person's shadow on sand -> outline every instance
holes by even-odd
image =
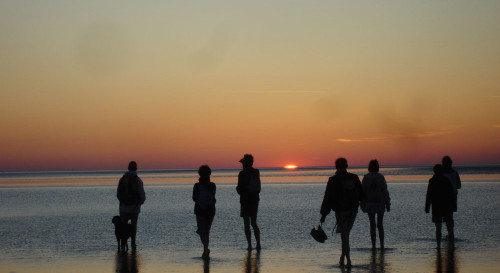
[[[441,272],[457,272],[457,267],[455,255],[455,247],[451,246],[449,246],[444,254],[441,253],[442,249],[437,249],[436,266],[436,272],[440,273]],[[443,268],[443,264],[445,264],[446,268]]]
[[[116,260],[115,268],[115,272],[120,273],[138,273],[140,268],[140,260],[136,251],[121,253],[118,250],[115,256]]]
[[[248,273],[258,273],[260,270],[260,251],[252,252],[253,251],[248,251],[245,256],[244,259],[244,263],[243,272]],[[255,253],[254,255],[252,254]]]

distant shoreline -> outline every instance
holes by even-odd
[[[37,170],[15,171],[0,171],[0,176],[3,174],[23,174],[27,173],[34,174],[57,173],[80,173],[103,172],[103,173],[124,172],[125,169],[108,170],[106,169],[97,169],[95,170]],[[285,166],[273,167],[264,167],[254,166],[261,170],[284,170],[292,172],[292,171],[305,170],[313,170],[330,169],[334,170],[334,166],[299,166],[295,169],[288,170],[283,167]],[[197,168],[174,168],[170,169],[164,168],[166,169],[146,169],[138,170],[139,173],[154,172],[176,172],[197,171]],[[455,169],[467,168],[496,167],[500,168],[500,163],[486,163],[484,164],[454,164]],[[381,166],[381,169],[394,168],[432,168],[433,164],[417,164],[415,165],[389,165]],[[242,168],[236,167],[232,168],[212,168],[213,171],[238,170]],[[349,169],[366,169],[368,166],[349,166]]]

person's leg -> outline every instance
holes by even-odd
[[[341,231],[342,248],[342,252],[341,257],[339,263],[342,267],[344,264],[344,258],[346,258],[346,265],[349,267],[351,267],[350,251],[349,240],[349,236],[350,232],[348,231],[343,231],[342,233]]]
[[[453,214],[451,214],[447,217],[446,222],[446,223],[448,234],[448,240],[451,246],[454,247],[454,240],[455,242],[454,235],[454,225]]]
[[[260,230],[257,224],[257,217],[255,216],[253,217],[251,217],[251,225],[253,229],[255,238],[256,240],[256,249],[259,250],[261,249],[260,238]]]
[[[207,253],[210,253],[209,247],[210,235],[210,231],[214,217],[215,216],[208,216],[207,219],[205,227],[206,237],[205,242],[206,240],[206,249]],[[208,254],[207,255],[208,257]]]
[[[376,231],[375,214],[373,213],[368,213],[370,226],[370,233],[372,246],[372,250],[375,250],[376,248]]]
[[[132,227],[131,244],[132,249],[134,250],[136,247],[136,236],[137,230],[138,214],[131,214],[130,216]]]
[[[441,217],[435,222],[436,230],[436,236],[437,248],[440,248],[441,242],[441,233],[442,221]]]
[[[346,241],[347,241],[346,250],[345,254],[346,256],[347,264],[346,262],[347,267],[351,267],[352,263],[351,265],[350,252],[350,241],[349,243],[350,229],[347,233]]]
[[[209,255],[210,251],[208,247],[209,247],[209,232],[211,224],[212,218],[210,217],[198,217],[199,221],[199,223],[200,239],[203,245],[204,250],[202,256],[205,259],[209,258]]]
[[[248,246],[248,250],[250,250],[252,249],[251,238],[250,221],[250,217],[245,216],[243,217],[244,223],[244,227],[245,235],[247,240]]]
[[[339,262],[340,266],[344,266],[344,259],[346,254],[347,237],[345,232],[341,232],[340,235],[341,233],[341,256]]]
[[[380,242],[380,246],[382,252],[384,249],[384,236],[383,219],[384,214],[383,212],[381,213],[377,213],[377,225],[379,236]]]
[[[206,239],[205,233],[206,226],[204,217],[197,215],[196,214],[197,226],[197,230],[204,248],[204,251],[207,247],[207,244]]]

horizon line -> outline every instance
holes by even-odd
[[[8,174],[21,173],[55,173],[78,172],[116,172],[127,171],[127,169],[76,169],[72,170],[35,170],[13,171],[0,171],[0,174]],[[270,170],[274,169],[281,170],[289,171],[290,172],[298,170],[313,169],[326,169],[328,168],[335,169],[335,166],[298,166],[294,169],[287,169],[283,166],[267,167],[257,167],[257,169]],[[197,168],[153,168],[151,169],[140,169],[137,171],[138,173],[143,172],[166,171],[191,171],[199,169]],[[388,165],[380,166],[380,168],[393,168],[416,167],[430,167],[435,164],[403,164],[401,165]],[[500,162],[498,163],[476,163],[454,164],[453,167],[462,167],[485,166],[500,166]],[[220,168],[210,168],[213,170],[238,170],[242,167],[222,167]],[[348,169],[368,168],[364,165],[355,165],[353,166],[349,166]]]

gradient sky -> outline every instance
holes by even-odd
[[[218,167],[239,167],[238,161],[244,153],[253,153],[256,167],[282,166],[291,163],[301,166],[331,166],[337,157],[345,156],[351,165],[366,165],[370,159],[378,158],[382,165],[438,163],[443,155],[450,155],[456,164],[500,163],[500,1],[122,1],[7,1],[0,1],[0,171],[125,169],[129,160],[136,160],[142,169],[195,168],[202,164]]]

